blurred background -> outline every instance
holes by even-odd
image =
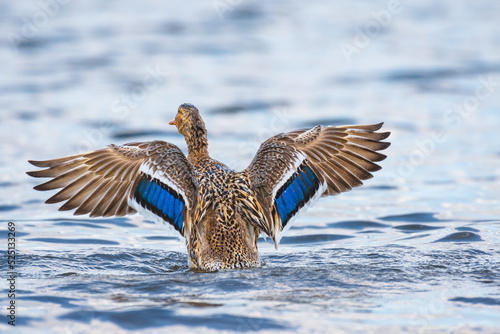
[[[500,228],[500,146],[500,3],[489,1],[334,1],[286,1],[214,0],[191,3],[183,1],[50,0],[2,1],[0,8],[0,221],[15,221],[18,230],[20,331],[84,332],[119,331],[246,331],[361,332],[369,330],[414,331],[421,327],[438,332],[497,332],[500,309]],[[94,220],[56,211],[57,207],[42,204],[49,195],[31,190],[38,181],[27,177],[28,159],[43,160],[98,149],[110,144],[161,139],[185,148],[184,140],[168,122],[174,118],[178,105],[188,102],[198,106],[207,125],[211,156],[238,170],[246,168],[262,141],[278,133],[318,124],[333,125],[384,123],[392,144],[380,171],[360,189],[320,202],[293,225],[278,252],[264,239],[260,245],[266,266],[262,269],[205,274],[188,271],[183,243],[165,234],[165,229],[137,217]],[[5,292],[0,301],[8,303]]]

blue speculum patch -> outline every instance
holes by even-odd
[[[152,212],[166,221],[173,225],[175,229],[182,233],[183,221],[183,214],[184,202],[181,196],[174,190],[157,179],[155,179],[148,175],[143,175],[140,180],[135,190],[133,198],[144,208]]]
[[[308,165],[303,164],[298,169],[279,190],[276,195],[275,204],[281,219],[282,227],[285,227],[291,217],[297,213],[314,195],[320,187],[320,183],[318,178]]]

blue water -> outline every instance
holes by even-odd
[[[7,324],[7,261],[1,258],[0,331],[21,333],[240,332],[284,332],[353,333],[379,332],[500,333],[500,98],[500,3],[489,1],[402,1],[395,7],[387,1],[284,1],[268,2],[216,0],[193,3],[146,0],[134,4],[117,1],[52,1],[49,8],[36,1],[0,1],[0,196],[1,249],[7,249],[7,221],[15,222],[17,257],[16,329]],[[167,235],[165,229],[136,215],[123,218],[91,219],[57,211],[57,206],[42,204],[49,195],[32,190],[37,180],[27,177],[28,159],[42,160],[93,150],[114,143],[163,139],[186,149],[182,138],[169,123],[181,103],[194,103],[201,111],[208,128],[211,155],[236,169],[246,168],[262,141],[277,133],[315,124],[366,124],[384,121],[392,143],[381,171],[354,191],[322,200],[295,222],[276,251],[269,239],[258,242],[264,264],[262,268],[206,273],[189,270],[184,243]]]

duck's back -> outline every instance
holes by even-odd
[[[242,196],[252,196],[246,179],[240,174],[221,163],[212,159],[208,159],[194,164],[199,187],[197,208],[194,217],[194,230],[190,237],[188,245],[191,261],[197,263],[197,267],[210,270],[219,269],[256,266],[260,264],[256,242],[260,230],[245,219],[240,205]]]

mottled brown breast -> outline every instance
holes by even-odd
[[[242,195],[237,181],[238,177],[236,173],[225,165],[213,160],[208,160],[204,162],[198,162],[196,166],[199,186],[199,200],[194,219],[195,223],[194,230],[188,242],[191,266],[199,269],[210,270],[259,266],[260,262],[256,242],[260,230],[249,223],[241,213],[238,197]]]

